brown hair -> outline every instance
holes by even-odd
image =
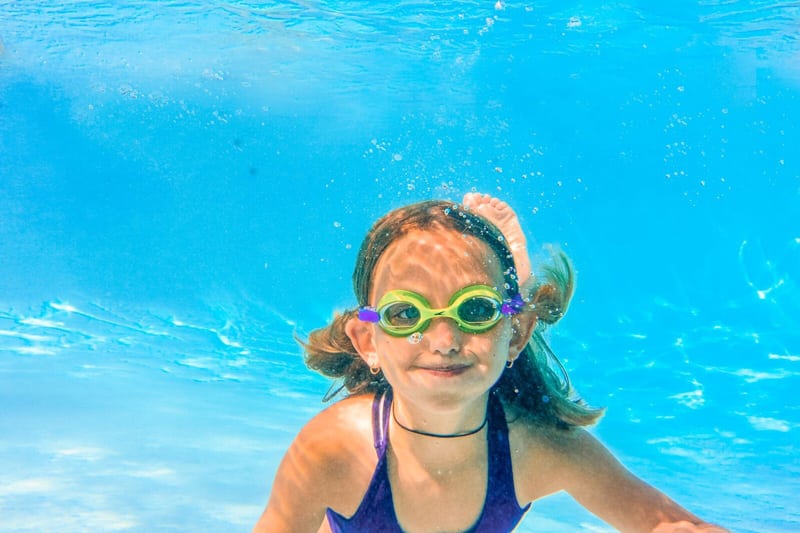
[[[563,427],[587,425],[596,422],[604,411],[590,408],[575,395],[566,372],[542,335],[544,329],[559,320],[567,309],[574,287],[574,274],[568,259],[562,252],[553,254],[554,263],[543,270],[527,302],[538,318],[538,326],[533,336],[511,368],[506,368],[492,390],[514,414]],[[368,305],[376,265],[381,256],[391,244],[413,230],[451,230],[478,238],[487,244],[500,261],[506,291],[511,298],[520,292],[513,257],[499,229],[487,220],[452,202],[426,201],[394,210],[377,221],[366,236],[359,251],[353,276],[353,287],[360,307]],[[344,388],[351,394],[382,391],[390,387],[382,374],[372,375],[367,364],[361,359],[345,332],[347,320],[357,319],[358,308],[335,315],[329,326],[312,331],[307,341],[300,341],[305,350],[307,366],[326,376],[341,380],[341,385],[330,390],[324,399],[329,400]],[[554,369],[555,365],[561,376]]]

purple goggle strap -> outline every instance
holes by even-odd
[[[516,294],[513,298],[503,303],[501,307],[501,313],[507,316],[515,314],[519,312],[524,308],[525,304],[523,299],[520,294]]]
[[[369,307],[363,307],[359,309],[358,316],[359,320],[366,322],[372,322],[376,323],[380,321],[380,316],[378,312],[374,309]]]

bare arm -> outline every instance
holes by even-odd
[[[268,504],[254,529],[254,533],[316,533],[323,521],[325,512],[324,489],[327,483],[324,466],[319,463],[324,450],[314,449],[314,443],[305,429],[295,440],[284,457],[276,474]]]
[[[371,396],[349,398],[338,402],[313,418],[300,432],[284,457],[278,469],[267,506],[254,529],[254,533],[315,533],[321,531],[327,507],[348,515],[354,513],[368,485],[377,460],[372,443],[371,416]]]
[[[622,532],[686,533],[699,532],[726,532],[723,528],[707,524],[656,489],[632,474],[596,439],[584,430],[573,430],[559,438],[559,446],[562,450],[563,470],[562,487],[569,493],[585,508]]]

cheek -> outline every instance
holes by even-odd
[[[412,351],[416,345],[411,343],[404,337],[394,337],[381,332],[376,338],[376,346],[379,356],[390,357],[394,359],[405,356]]]
[[[513,336],[513,332],[511,322],[507,320],[505,320],[491,331],[491,341],[496,348],[500,350],[508,350]]]
[[[497,325],[497,327],[486,333],[473,336],[466,348],[476,353],[491,354],[492,357],[504,361],[508,355],[510,343],[512,336],[510,327]]]

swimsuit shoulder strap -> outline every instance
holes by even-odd
[[[530,503],[521,508],[517,500],[514,482],[514,476],[508,432],[508,428],[502,403],[495,394],[491,394],[488,407],[489,411],[489,433],[488,437],[489,457],[487,496],[483,513],[473,532],[496,531],[512,531],[530,507]]]
[[[502,481],[504,486],[503,488],[507,488],[507,483],[510,479],[513,487],[513,473],[508,436],[508,426],[506,421],[505,414],[501,401],[495,394],[491,394],[487,409],[489,409],[489,440],[490,462],[495,471],[489,473],[495,475],[489,477],[493,481]]]
[[[360,504],[353,516],[346,518],[328,507],[326,514],[332,533],[359,533],[379,531],[383,533],[402,533],[397,521],[394,509],[391,488],[389,481],[386,462],[386,450],[388,446],[388,426],[392,395],[390,388],[385,392],[375,394],[372,404],[372,423],[374,444],[378,459],[372,479]]]
[[[373,400],[372,411],[372,418],[373,440],[378,457],[383,457],[388,441],[388,428],[390,409],[392,398],[391,388],[380,394],[376,394]]]

